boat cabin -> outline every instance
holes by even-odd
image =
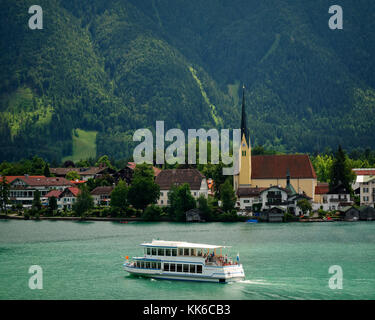
[[[167,257],[190,257],[205,258],[211,255],[214,256],[222,256],[222,249],[226,247],[222,246],[219,246],[203,244],[199,244],[184,242],[179,242],[156,240],[151,243],[144,243],[140,245],[144,247],[144,254],[148,256]]]
[[[153,240],[153,243],[144,243],[140,245],[144,247],[144,257],[134,257],[135,267],[140,268],[161,270],[161,267],[164,271],[179,272],[202,273],[202,265],[213,266],[222,266],[235,264],[227,255],[223,256],[223,250],[224,246],[218,246],[203,244],[199,244],[184,242],[175,242],[169,241]],[[176,261],[181,263],[172,263]]]

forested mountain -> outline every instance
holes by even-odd
[[[310,152],[323,150],[327,147],[335,148],[339,142],[347,149],[358,147],[375,147],[375,80],[374,76],[375,24],[375,2],[368,0],[339,0],[344,12],[344,30],[330,30],[328,26],[330,1],[318,0],[231,0],[41,0],[37,3],[43,8],[44,30],[29,30],[28,25],[28,8],[35,3],[27,0],[2,0],[0,4],[0,148],[0,160],[14,160],[36,154],[51,160],[58,160],[72,153],[73,129],[96,131],[97,153],[120,158],[130,155],[133,146],[131,142],[134,129],[147,127],[154,128],[156,120],[165,120],[167,128],[239,128],[241,83],[246,85],[248,125],[251,131],[252,143],[287,152]]]

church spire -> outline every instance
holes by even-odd
[[[245,139],[249,147],[250,145],[249,132],[247,128],[246,120],[245,103],[245,87],[243,84],[243,90],[242,103],[242,107],[241,126],[241,140],[245,134]]]

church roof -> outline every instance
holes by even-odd
[[[290,172],[291,179],[304,178],[317,178],[315,171],[308,155],[261,155],[259,156],[252,156],[252,179],[285,179],[287,170]]]

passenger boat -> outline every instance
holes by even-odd
[[[140,257],[133,257],[132,261],[127,260],[123,265],[125,270],[131,274],[135,275],[160,279],[198,281],[204,281],[224,283],[226,282],[243,280],[245,277],[244,270],[237,254],[236,263],[226,255],[223,255],[223,249],[229,247],[213,245],[194,243],[158,240],[154,240],[150,243],[144,243],[140,245],[144,247],[144,255]]]

